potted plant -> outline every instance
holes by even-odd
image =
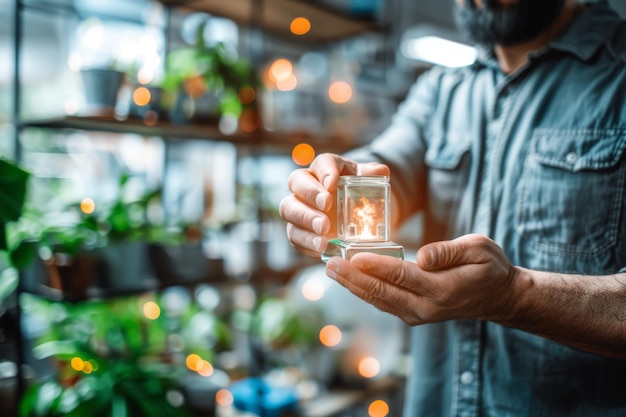
[[[165,74],[162,84],[165,100],[169,103],[171,119],[182,122],[191,118],[217,118],[223,115],[229,115],[239,118],[246,109],[256,109],[255,92],[262,84],[250,62],[235,56],[224,43],[207,44],[203,36],[206,22],[198,26],[195,42],[192,46],[171,51],[167,57]]]
[[[33,351],[35,358],[44,361],[50,361],[54,366],[48,376],[42,376],[28,387],[20,401],[20,417],[82,416],[97,417],[188,417],[190,413],[185,403],[180,381],[186,372],[186,368],[169,349],[166,317],[144,310],[147,304],[158,310],[153,300],[132,297],[106,301],[92,301],[74,304],[52,303],[37,298],[39,313],[49,321],[49,330],[37,343]]]

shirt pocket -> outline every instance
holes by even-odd
[[[442,232],[442,238],[447,236],[454,229],[453,223],[457,215],[464,191],[466,190],[469,176],[471,137],[466,134],[444,133],[440,132],[429,135],[429,146],[425,154],[425,162],[428,168],[428,210],[429,220],[435,220],[439,225],[448,224],[447,230]]]
[[[544,254],[559,256],[565,259],[581,258],[588,259],[606,253],[616,246],[624,202],[626,164],[623,160],[626,143],[626,131],[622,129],[538,129],[533,132],[529,154],[520,183],[520,190],[517,211],[517,229],[526,244]]]

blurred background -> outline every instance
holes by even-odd
[[[0,0],[0,156],[15,165],[1,170],[0,223],[7,228],[0,260],[0,413],[4,416],[365,416],[400,416],[406,368],[406,328],[400,321],[360,301],[325,276],[323,263],[298,255],[287,242],[277,205],[288,194],[287,175],[323,152],[343,152],[369,142],[382,130],[416,78],[432,65],[461,66],[473,62],[475,51],[456,33],[449,0]],[[422,238],[419,217],[392,233],[411,260]],[[615,0],[610,3],[624,16],[626,1]]]

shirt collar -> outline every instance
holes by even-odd
[[[586,5],[585,11],[575,18],[566,29],[548,44],[546,48],[531,54],[533,56],[543,55],[549,50],[554,50],[571,53],[584,61],[589,60],[623,22],[615,10],[611,8],[606,0],[602,0]],[[491,67],[498,65],[492,50],[479,47],[476,64]]]

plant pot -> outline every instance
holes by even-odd
[[[71,256],[61,253],[55,253],[52,257],[44,261],[47,270],[48,278],[47,286],[59,290],[63,293],[64,298],[73,299],[79,299],[87,297],[87,290],[90,288],[97,261],[93,257],[86,255]]]
[[[113,116],[118,97],[119,92],[124,79],[124,73],[116,70],[103,68],[90,68],[81,70],[81,75],[83,86],[86,105],[85,114],[93,116]]]

